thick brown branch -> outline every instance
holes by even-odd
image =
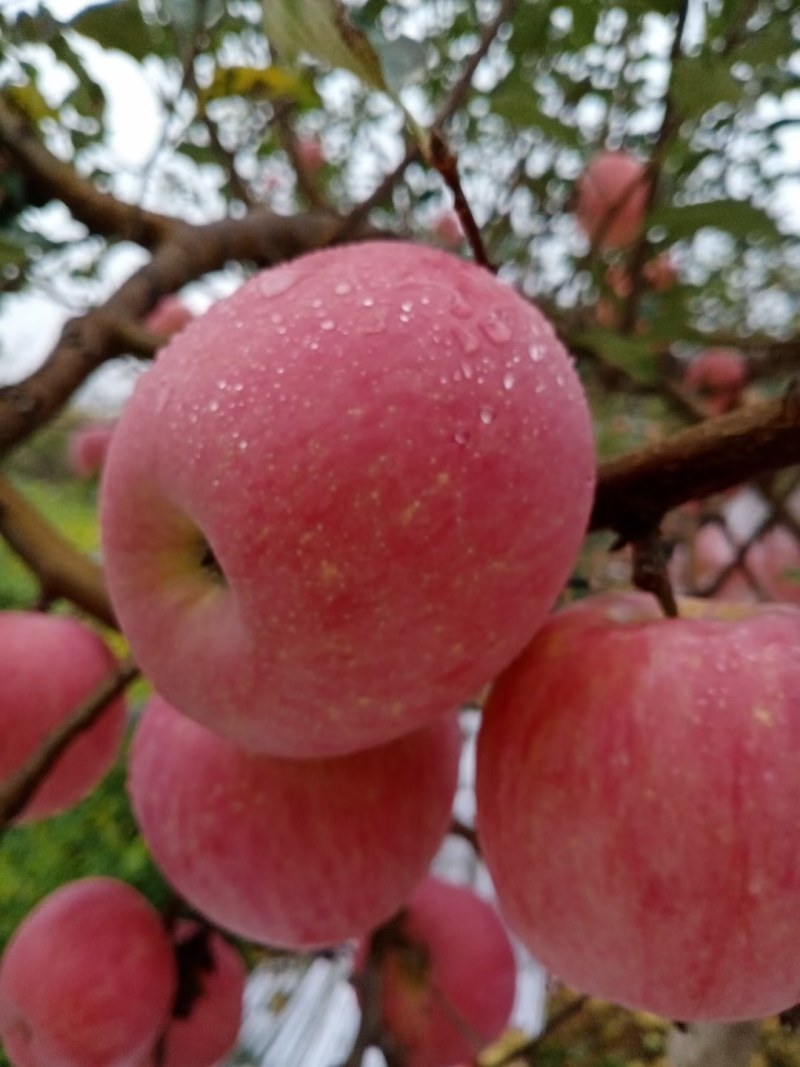
[[[115,698],[119,696],[138,675],[138,670],[132,660],[126,658],[60,726],[50,733],[43,743],[14,775],[7,779],[0,791],[0,830],[17,816],[31,798],[43,779],[72,740],[92,725]]]
[[[154,248],[167,237],[175,225],[171,218],[118,200],[111,195],[98,190],[69,164],[59,159],[45,147],[34,127],[0,95],[0,144],[25,175],[37,199],[43,201],[54,199],[62,201],[77,221],[83,222],[91,232],[116,239],[128,239],[148,248]]]
[[[742,409],[702,422],[638,452],[601,465],[590,528],[594,530],[608,528],[615,530],[624,541],[634,541],[646,536],[656,528],[667,511],[691,499],[702,498],[752,479],[761,474],[800,464],[800,398],[794,390],[785,397]]]
[[[43,597],[49,602],[62,596],[107,625],[116,628],[117,623],[108,597],[100,567],[73,547],[5,478],[0,477],[0,534],[35,574],[40,584]]]

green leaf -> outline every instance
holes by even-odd
[[[109,2],[92,5],[74,17],[67,25],[76,32],[95,41],[104,48],[112,48],[122,51],[138,60],[157,51],[152,28],[145,23],[139,7],[138,0],[111,0]]]
[[[707,55],[694,58],[683,59],[674,65],[670,88],[670,93],[680,114],[685,117],[699,116],[720,103],[736,104],[742,96],[743,86],[732,75],[726,62],[713,59]]]
[[[659,356],[651,350],[650,341],[622,336],[615,332],[602,330],[591,330],[580,334],[576,339],[577,344],[596,352],[605,362],[621,369],[636,381],[646,385],[655,385],[662,379]]]
[[[650,225],[664,227],[670,243],[682,238],[693,237],[700,229],[707,227],[722,230],[738,237],[761,237],[776,241],[783,238],[775,222],[766,212],[746,201],[724,199],[711,202],[679,206],[669,205],[658,206],[652,213],[648,221]]]
[[[311,107],[319,106],[321,101],[309,78],[304,74],[287,68],[273,65],[261,68],[238,66],[218,68],[215,72],[211,85],[200,93],[199,100],[201,106],[212,100],[228,98],[233,96],[274,99],[289,99],[302,106]]]
[[[367,36],[350,22],[341,0],[263,0],[265,35],[283,59],[293,61],[302,53],[307,53],[333,67],[349,70],[367,84],[392,95],[385,81],[379,58]]]

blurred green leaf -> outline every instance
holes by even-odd
[[[641,384],[653,385],[659,382],[662,376],[659,357],[652,349],[651,343],[647,340],[622,336],[614,332],[597,329],[583,332],[576,339],[576,344],[587,348],[595,352],[607,363],[624,371]]]
[[[259,68],[239,66],[221,67],[216,70],[211,85],[200,93],[199,100],[203,106],[208,101],[236,96],[266,99],[288,99],[302,106],[312,107],[320,105],[320,99],[310,79],[304,74],[285,67],[273,66]]]
[[[137,0],[109,0],[109,2],[90,6],[77,15],[68,23],[69,27],[81,35],[92,39],[106,49],[113,48],[124,52],[136,59],[141,59],[148,54],[157,51],[153,30],[144,20]]]
[[[685,117],[699,116],[720,103],[736,104],[741,98],[744,86],[732,76],[728,62],[713,59],[707,55],[696,57],[682,59],[674,65],[670,89],[671,95],[680,114]]]
[[[691,237],[704,227],[715,228],[740,237],[761,237],[779,241],[782,236],[777,224],[766,212],[746,200],[723,199],[712,202],[679,206],[663,205],[656,207],[649,218],[649,225],[664,227],[670,241]]]

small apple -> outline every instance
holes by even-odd
[[[670,253],[665,251],[647,262],[643,268],[643,275],[647,286],[655,292],[662,293],[674,288],[679,276],[678,269]]]
[[[0,612],[0,754],[0,785],[5,784],[55,728],[110,674],[115,662],[112,654],[99,636],[77,620],[40,612]],[[44,818],[71,807],[91,791],[112,766],[120,746],[125,724],[125,701],[120,697],[104,710],[97,721],[73,741],[58,760],[16,820],[24,823]]]
[[[449,1067],[463,1060],[473,1061],[481,1050],[499,1035],[508,1022],[514,1003],[516,984],[516,962],[509,936],[493,907],[468,888],[428,877],[415,889],[392,928],[379,962],[379,1000],[382,1028],[402,1051],[402,1062],[409,1067]],[[356,986],[363,980],[367,941],[360,944],[353,969]]]
[[[326,158],[322,144],[319,138],[315,136],[307,136],[299,139],[296,146],[297,157],[303,169],[313,176],[321,169],[326,162]]]
[[[103,481],[101,511],[106,571],[112,602],[138,662],[159,692],[183,712],[241,744],[279,756],[310,758],[344,753],[381,743],[424,725],[469,697],[514,657],[542,621],[574,565],[591,506],[595,465],[592,432],[583,391],[567,354],[539,311],[484,269],[437,250],[398,241],[365,243],[327,249],[260,273],[176,336],[139,381],[115,432]]]
[[[177,970],[170,942],[158,915],[145,898],[127,884],[108,878],[87,878],[64,885],[44,899],[15,931],[0,962],[0,1039],[13,1067],[132,1067],[152,1044],[167,1023],[175,994]]]
[[[244,991],[247,973],[240,953],[218,932],[195,921],[185,920],[179,923],[173,936],[178,962],[178,993],[170,1021],[159,1040],[160,1060],[153,1051],[147,1055],[138,1067],[219,1067],[235,1047],[241,1023]]]
[[[158,335],[169,338],[183,330],[195,317],[193,313],[180,298],[173,295],[167,295],[160,300],[145,319],[145,325],[152,332]]]
[[[625,151],[604,151],[594,156],[578,181],[575,214],[580,225],[589,238],[603,248],[619,248],[632,244],[643,231],[647,201],[647,178],[645,165]]]
[[[393,914],[425,872],[448,828],[458,773],[461,731],[454,715],[381,746],[340,757],[307,761],[280,759],[246,750],[207,730],[154,696],[137,728],[129,763],[129,789],[137,821],[159,868],[182,896],[215,924],[254,941],[290,948],[327,947],[363,933]]]
[[[799,995],[800,879],[797,838],[800,803],[800,609],[784,605],[744,606],[705,601],[681,601],[679,619],[660,618],[654,598],[630,593],[590,597],[554,615],[495,685],[486,706],[477,750],[477,811],[479,837],[505,919],[540,962],[569,985],[596,996],[679,1020],[735,1021],[772,1015],[796,1003]]]
[[[72,434],[68,443],[68,459],[69,467],[76,476],[85,479],[92,477],[102,470],[115,426],[110,423],[99,423],[81,427]]]
[[[747,380],[747,368],[741,353],[734,349],[724,348],[710,348],[700,352],[687,367],[684,377],[684,384],[691,390],[696,392],[701,396],[709,414],[722,414],[738,406]]]
[[[433,221],[431,231],[437,239],[444,247],[452,249],[459,247],[464,239],[464,233],[456,211],[448,210],[440,213]]]

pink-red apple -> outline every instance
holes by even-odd
[[[46,738],[112,672],[115,658],[99,636],[75,619],[33,612],[1,612],[0,623],[0,784],[6,783]],[[125,702],[120,698],[107,708],[94,725],[71,742],[17,819],[21,822],[33,821],[60,812],[78,802],[96,786],[115,761],[125,725]]]
[[[167,295],[160,300],[146,318],[145,323],[146,327],[154,333],[164,337],[171,337],[182,330],[195,318],[194,314],[179,297],[172,295]]]
[[[729,411],[738,406],[747,378],[747,368],[741,353],[734,349],[722,348],[711,348],[702,351],[694,358],[687,368],[684,377],[684,384],[691,390],[699,393],[705,404],[709,414],[719,414]]]
[[[606,151],[595,155],[578,181],[575,212],[579,224],[590,239],[602,248],[615,248],[627,246],[637,239],[643,230],[647,201],[647,181],[645,165],[625,151]]]
[[[129,786],[136,818],[158,866],[182,896],[215,924],[252,940],[292,948],[329,946],[365,932],[396,911],[425,872],[448,827],[458,771],[460,732],[455,715],[382,746],[340,757],[309,761],[280,759],[246,750],[202,727],[155,696],[137,729],[129,765]]]
[[[114,429],[113,424],[99,423],[79,428],[71,436],[68,443],[68,460],[70,468],[77,477],[86,479],[98,474],[103,467]]]
[[[45,898],[26,918],[13,935],[0,962],[0,1038],[13,1067],[133,1067],[161,1033],[170,1015],[176,987],[176,966],[171,944],[157,913],[141,894],[126,884],[109,878],[89,878],[67,884]]]
[[[301,166],[312,176],[316,174],[326,162],[326,158],[322,144],[319,138],[315,136],[306,136],[298,140],[296,147],[297,157]]]
[[[186,920],[179,923],[173,939],[177,951],[179,980],[178,993],[169,1024],[159,1039],[160,1060],[153,1051],[142,1062],[140,1067],[214,1067],[222,1062],[235,1046],[241,1023],[246,971],[241,955],[220,933],[198,923]]]
[[[428,877],[415,889],[394,925],[378,965],[381,1026],[401,1050],[406,1067],[449,1067],[463,1060],[474,1061],[480,1051],[499,1035],[508,1022],[514,1002],[516,986],[516,962],[509,936],[493,907],[468,888]],[[355,986],[363,979],[368,944],[362,941],[355,959]]]
[[[430,722],[477,690],[514,656],[541,623],[573,566],[588,520],[594,473],[592,433],[583,392],[569,358],[541,313],[487,271],[440,251],[401,242],[372,242],[321,251],[259,274],[176,336],[138,385],[116,429],[102,486],[103,543],[111,598],[137,660],[158,691],[182,711],[239,743],[276,755],[307,758],[343,753],[378,744]]]
[[[447,248],[457,248],[464,241],[464,233],[457,213],[451,209],[440,213],[434,220],[431,227],[431,231],[441,244]]]
[[[681,1020],[735,1020],[769,1016],[796,1003],[800,992],[800,856],[797,845],[800,805],[800,609],[788,606],[735,606],[706,601],[682,601],[680,619],[660,618],[653,598],[633,593],[591,597],[555,615],[496,684],[487,704],[478,743],[477,790],[479,836],[505,918],[542,964],[577,990]]]

